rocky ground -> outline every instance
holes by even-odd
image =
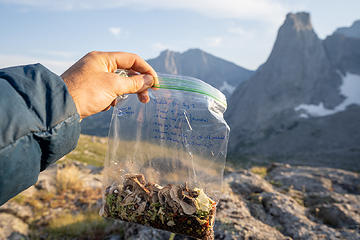
[[[234,239],[360,239],[360,174],[336,169],[294,166],[279,164],[273,164],[267,168],[263,167],[254,167],[249,170],[227,170],[224,179],[224,195],[219,203],[215,228],[215,239],[227,240]],[[98,216],[98,210],[101,204],[101,178],[102,168],[71,161],[66,161],[52,167],[40,175],[38,183],[4,205],[0,207],[0,239],[110,239],[114,240],[129,239],[189,239],[178,235],[172,237],[170,233],[127,223],[108,221]]]

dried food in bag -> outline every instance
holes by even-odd
[[[104,202],[101,214],[105,217],[141,224],[200,239],[213,239],[213,229],[215,218],[216,208],[221,192],[222,179],[226,156],[229,128],[222,115],[226,109],[226,98],[222,93],[208,84],[198,79],[188,77],[159,74],[159,85],[153,86],[158,90],[149,90],[150,102],[146,104],[140,103],[135,95],[129,95],[117,103],[113,112],[109,135],[109,146],[105,163],[104,178]]]

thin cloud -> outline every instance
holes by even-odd
[[[21,65],[25,65],[29,64],[40,63],[48,68],[52,71],[57,74],[61,74],[67,69],[75,62],[73,61],[63,61],[53,60],[45,58],[37,58],[29,56],[22,55],[6,54],[0,54],[0,68],[2,68]]]
[[[155,43],[152,45],[153,50],[158,51],[156,52],[161,51],[168,49],[172,49],[173,48],[169,45],[159,42]]]
[[[242,27],[236,26],[237,27],[233,26],[228,28],[228,32],[236,35],[245,35],[247,34],[247,30],[246,32]]]
[[[231,26],[227,28],[227,31],[230,35],[230,37],[240,38],[240,39],[248,41],[252,39],[258,34],[262,34],[260,33],[259,33],[259,29],[255,30],[247,30],[240,26],[238,26],[234,25],[236,26]]]
[[[278,23],[282,21],[284,14],[289,11],[289,8],[279,0],[221,0],[223,1],[215,0],[181,0],[176,1],[160,0],[138,0],[134,2],[133,0],[109,0],[105,1],[87,0],[79,0],[75,1],[71,0],[56,1],[54,0],[0,0],[0,2],[25,6],[29,6],[37,8],[45,8],[55,10],[71,11],[76,10],[85,10],[117,8],[125,8],[138,9],[141,11],[162,9],[181,10],[186,10],[196,12],[210,17],[219,18],[252,19],[252,20],[267,21]]]
[[[108,29],[111,34],[115,36],[119,36],[122,32],[122,29],[119,27],[111,27]]]
[[[44,50],[37,49],[33,50],[30,50],[30,52],[35,54],[38,55],[43,55],[51,57],[56,57],[67,58],[67,59],[76,57],[78,54],[78,53],[70,51],[51,50]]]
[[[208,43],[207,45],[210,47],[217,47],[221,45],[223,41],[223,38],[221,37],[209,37],[211,38],[206,38],[206,40]]]

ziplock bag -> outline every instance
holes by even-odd
[[[100,214],[106,217],[123,220],[201,239],[213,239],[213,228],[217,203],[220,197],[224,166],[225,166],[229,128],[223,117],[227,105],[225,96],[218,90],[201,80],[189,77],[159,74],[159,83],[149,90],[150,102],[146,104],[140,103],[136,95],[128,95],[115,105],[110,126],[108,149],[104,171],[104,203]]]

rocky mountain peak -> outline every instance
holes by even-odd
[[[202,54],[206,53],[202,50],[198,48],[192,48],[188,49],[188,50],[184,52],[184,54],[188,53],[197,54]]]
[[[290,107],[304,101],[306,102],[313,101],[315,102],[324,101],[324,94],[319,92],[315,98],[309,99],[309,92],[317,91],[317,86],[322,82],[331,85],[338,83],[329,82],[325,76],[329,73],[330,69],[328,60],[321,39],[320,40],[312,27],[309,13],[303,12],[287,14],[285,21],[280,28],[272,51],[268,59],[257,72],[257,81],[265,81],[261,84],[266,88],[268,93],[277,93],[274,103],[276,105],[284,102],[288,103]],[[333,99],[329,101],[325,101],[330,105],[338,104],[339,99]]]
[[[296,13],[288,13],[285,21],[284,26],[288,26],[296,30],[296,31],[313,30],[313,29],[310,18],[310,14],[306,12],[300,12]]]
[[[303,58],[311,58],[312,55],[316,55],[321,58],[325,56],[322,45],[321,41],[316,34],[313,29],[311,22],[309,13],[303,12],[296,13],[291,13],[287,14],[286,18],[283,24],[279,29],[277,37],[271,54],[267,62],[271,62],[275,61],[282,66],[287,65],[288,61],[297,61]]]
[[[173,74],[179,74],[179,72],[178,68],[176,64],[176,57],[181,54],[180,53],[173,51],[167,49],[167,50],[162,51],[158,57],[160,61],[164,63],[164,69],[166,69],[166,71],[160,70],[163,72],[167,72]]]
[[[161,50],[159,57],[164,57],[173,55],[178,54],[179,54],[178,52],[167,49],[162,51]]]
[[[331,115],[326,122],[321,118],[309,118],[308,109],[301,106],[315,107],[316,111],[334,109],[339,109],[340,104],[344,101],[344,95],[340,94],[340,90],[343,80],[338,70],[356,69],[358,60],[354,52],[358,43],[346,43],[345,46],[351,46],[347,52],[341,51],[333,53],[333,49],[339,49],[338,42],[326,44],[318,37],[312,27],[309,14],[302,12],[288,14],[283,24],[280,28],[272,51],[269,58],[255,73],[251,78],[235,90],[229,102],[229,106],[225,116],[232,130],[229,142],[230,156],[250,155],[269,156],[280,156],[291,155],[294,160],[298,158],[301,163],[314,160],[307,156],[321,156],[314,154],[327,148],[332,150],[335,142],[340,146],[355,146],[355,138],[344,137],[339,139],[336,134],[346,132],[348,126],[352,125],[350,118],[357,110],[349,111],[345,114]],[[346,154],[339,146],[338,155],[332,154],[333,159],[342,158]],[[333,130],[338,126],[336,121],[349,121],[348,125],[343,125],[341,130]],[[349,59],[347,65],[342,67],[337,64],[338,59]],[[317,131],[324,132],[315,138],[313,133]],[[341,167],[346,166],[345,159],[341,160]],[[330,164],[335,165],[338,161],[329,160]],[[350,150],[347,154],[352,158]],[[327,155],[325,159],[331,159]]]

